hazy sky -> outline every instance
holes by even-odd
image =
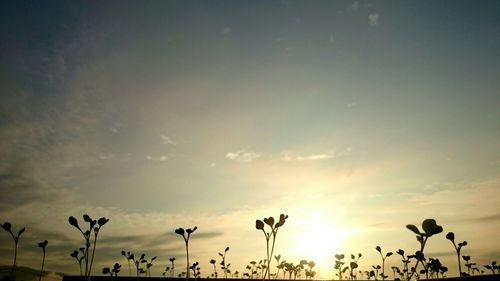
[[[334,253],[364,253],[359,263],[363,271],[380,262],[374,246],[381,245],[384,251],[416,251],[419,246],[413,234],[404,228],[407,223],[419,224],[425,218],[435,218],[444,228],[444,233],[430,240],[427,247],[428,256],[437,257],[456,275],[457,268],[453,247],[444,237],[449,230],[470,244],[462,250],[481,266],[500,257],[500,1],[277,1],[50,1],[1,1],[0,7],[0,221],[11,221],[16,229],[26,225],[28,229],[21,239],[20,265],[38,266],[41,254],[35,243],[49,239],[47,268],[76,274],[78,267],[68,254],[82,245],[78,232],[67,224],[67,217],[88,213],[93,217],[107,216],[111,220],[101,231],[94,272],[117,261],[126,264],[120,250],[159,256],[152,273],[159,276],[170,258],[184,259],[183,240],[172,232],[178,227],[199,226],[191,241],[192,261],[200,261],[203,277],[211,273],[209,260],[229,245],[228,259],[233,269],[243,272],[246,263],[265,258],[265,239],[255,228],[255,219],[287,213],[289,218],[278,236],[276,253],[288,261],[315,260],[322,278],[332,278]],[[14,245],[3,230],[0,236],[0,264],[10,264]],[[397,256],[388,259],[390,265],[402,266]]]

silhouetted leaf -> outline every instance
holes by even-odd
[[[70,225],[75,226],[73,227],[79,228],[78,222],[76,218],[72,216],[70,216],[68,220]]]
[[[380,246],[376,246],[376,250],[379,252],[381,252],[381,247]]]
[[[405,254],[404,250],[400,249],[398,249],[398,251],[396,253],[402,256],[404,256],[404,252]]]
[[[180,235],[184,235],[185,232],[183,228],[179,228],[175,230],[175,234],[176,233]]]
[[[353,259],[354,261],[355,257],[354,254],[351,254],[351,259]]]
[[[260,220],[256,220],[256,229],[261,230],[263,230],[264,226],[264,223]]]
[[[100,218],[97,222],[100,227],[106,224],[109,220],[109,219],[104,218],[106,217],[101,217],[103,218]]]
[[[19,237],[21,234],[25,232],[26,228],[24,227],[21,229],[20,229],[17,236]]]
[[[386,257],[389,257],[394,254],[391,252],[387,252],[386,255]]]
[[[265,223],[270,226],[273,227],[274,225],[274,218],[272,217],[268,217],[270,218],[265,218],[263,219],[264,223]]]
[[[431,236],[435,234],[437,234],[443,231],[442,227],[438,225],[434,219],[425,219],[422,224],[422,228],[427,236]]]
[[[84,221],[89,223],[93,221],[92,220],[89,215],[85,214],[83,216]]]
[[[225,248],[225,252],[229,251],[229,249],[231,248],[227,247]]]
[[[446,240],[447,239],[453,242],[455,238],[455,236],[453,232],[448,232],[446,236]]]
[[[412,231],[416,234],[418,235],[420,234],[419,230],[415,225],[409,224],[405,227]]]
[[[5,230],[9,232],[11,232],[11,227],[12,227],[11,223],[7,222],[6,222],[0,226]]]
[[[106,267],[102,269],[102,273],[105,274],[109,274],[110,272],[110,268]]]
[[[38,243],[38,245],[39,247],[44,248],[48,245],[48,241],[46,240],[43,241]]]

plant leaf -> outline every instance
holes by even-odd
[[[78,222],[76,218],[72,216],[70,216],[68,220],[70,225],[71,225],[79,229],[80,229],[79,224],[78,226]]]
[[[264,223],[260,220],[256,220],[256,229],[261,230],[265,229],[264,228]]]
[[[419,235],[422,233],[420,233],[418,228],[415,225],[409,224],[405,227],[408,229],[415,233],[415,234]]]

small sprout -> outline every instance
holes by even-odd
[[[462,271],[461,266],[460,255],[461,249],[462,247],[467,245],[467,241],[465,241],[458,243],[458,246],[455,242],[455,236],[453,232],[448,232],[446,236],[447,239],[450,240],[454,247],[457,255],[457,257],[459,272],[460,276],[463,276],[467,273],[463,272]]]
[[[376,249],[379,253],[382,259],[382,271],[381,276],[383,281],[384,280],[389,277],[386,275],[385,274],[385,262],[386,258],[387,258],[394,254],[392,252],[388,252],[384,255],[380,246],[376,246]]]
[[[9,233],[13,239],[15,244],[14,254],[14,258],[13,265],[12,269],[15,270],[17,265],[17,256],[18,244],[20,236],[25,232],[26,228],[24,227],[19,230],[16,236],[12,231],[12,227],[11,223],[7,222],[4,222],[6,223],[0,225],[3,229]]]
[[[41,281],[43,272],[44,265],[45,261],[46,251],[46,246],[48,245],[48,241],[46,240],[43,241],[38,243],[38,245],[41,249],[42,248],[43,255],[41,268],[39,277],[39,281]]]

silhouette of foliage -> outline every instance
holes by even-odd
[[[38,246],[43,249],[42,250],[43,255],[42,260],[41,268],[39,277],[39,281],[41,281],[42,277],[43,270],[45,261],[46,251],[46,246],[48,245],[48,241],[46,240],[43,241],[38,243]]]
[[[121,252],[121,255],[125,257],[127,260],[129,271],[129,276],[132,276],[131,269],[131,265],[130,261],[134,260],[133,259],[133,255],[128,251],[126,253],[123,249]]]
[[[89,227],[87,230],[83,231],[81,227],[79,226],[78,221],[74,216],[70,216],[68,220],[69,224],[73,226],[78,229],[84,238],[85,242],[85,253],[84,257],[85,265],[85,277],[90,281],[90,277],[94,258],[97,241],[98,235],[102,226],[103,226],[110,220],[102,217],[97,220],[93,220],[89,215],[85,214],[83,216],[84,221],[88,223]],[[89,252],[91,247],[92,237],[91,239],[92,233],[94,234],[93,239],[92,253],[89,257]]]
[[[420,250],[415,253],[415,256],[417,260],[413,270],[408,277],[408,281],[416,271],[419,263],[423,266],[427,273],[427,267],[425,263],[424,250],[427,240],[432,236],[441,233],[443,230],[442,226],[438,225],[434,219],[425,219],[422,223],[422,232],[414,225],[410,224],[406,226],[408,229],[416,234],[417,241],[420,243]]]
[[[256,220],[256,230],[260,230],[264,233],[266,240],[266,249],[267,263],[266,270],[264,273],[263,279],[265,279],[267,274],[268,281],[271,279],[270,272],[270,265],[274,250],[276,239],[277,234],[280,227],[284,225],[285,222],[289,215],[280,214],[279,221],[275,223],[275,221],[273,217],[264,218],[263,220]],[[265,231],[265,224],[269,226],[270,231]],[[270,240],[272,237],[272,243],[270,246]]]
[[[452,243],[455,249],[457,255],[458,267],[460,276],[464,276],[465,275],[464,273],[466,272],[462,272],[461,265],[460,256],[461,248],[467,245],[467,241],[465,241],[458,243],[458,246],[455,242],[455,236],[453,232],[448,232],[446,236],[446,239],[450,240]]]
[[[17,265],[17,260],[18,244],[20,236],[25,232],[26,228],[24,227],[20,229],[17,233],[17,235],[14,234],[11,223],[7,222],[3,222],[5,223],[0,225],[5,231],[6,231],[10,234],[14,241],[15,245],[14,252],[14,256],[12,270],[14,271]]]
[[[188,280],[190,276],[190,274],[189,267],[190,269],[189,262],[189,239],[192,233],[197,230],[197,226],[193,226],[195,227],[192,229],[189,228],[189,229],[184,230],[183,228],[179,228],[175,230],[175,233],[183,237],[185,243],[186,255],[186,280]]]
[[[383,254],[380,246],[376,246],[376,249],[379,253],[382,259],[382,271],[381,276],[383,281],[384,280],[389,277],[386,275],[385,274],[385,262],[386,258],[387,258],[394,254],[391,252],[387,252],[385,255]]]

